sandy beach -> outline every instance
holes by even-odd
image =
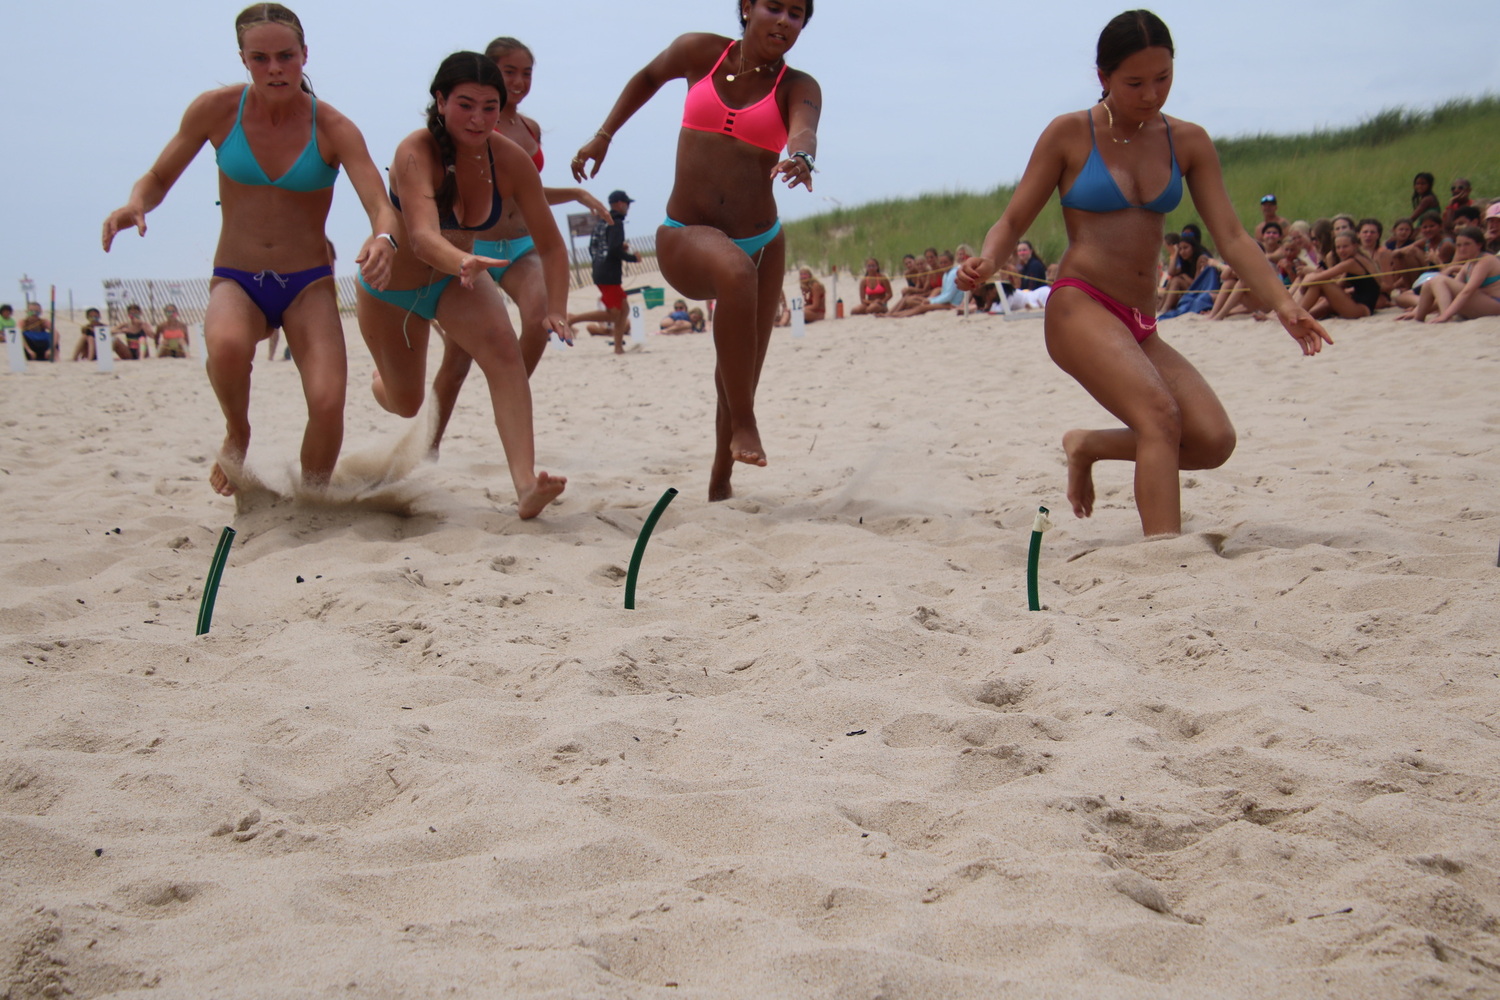
[[[770,467],[736,471],[734,500],[706,503],[713,411],[711,336],[656,337],[620,358],[598,337],[547,354],[533,381],[539,466],[570,477],[564,498],[536,521],[519,521],[481,375],[473,373],[437,463],[418,462],[421,425],[379,411],[367,390],[373,364],[349,320],[350,395],[339,500],[314,504],[286,497],[305,412],[294,366],[256,364],[249,469],[270,486],[226,501],[205,483],[224,425],[199,362],[59,363],[1,376],[0,547],[0,998],[683,998],[1500,998],[1500,412],[1495,403],[1500,319],[1421,327],[1387,314],[1328,326],[1337,344],[1308,360],[1274,323],[1165,321],[1161,334],[1203,370],[1237,425],[1240,445],[1225,468],[1183,474],[1183,536],[1143,542],[1126,465],[1100,465],[1095,516],[1077,521],[1064,500],[1063,431],[1115,423],[1046,356],[1039,318],[844,319],[776,333],[757,401]],[[207,636],[193,633],[210,557],[224,525],[238,531]],[[643,520],[669,486],[682,491],[654,529],[632,611],[622,608],[625,572]],[[1040,612],[1027,610],[1026,553],[1038,504],[1054,511],[1041,551]]]

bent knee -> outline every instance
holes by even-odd
[[[1185,443],[1182,467],[1194,469],[1214,469],[1223,465],[1233,453],[1237,443],[1237,435],[1233,427],[1226,423],[1221,427],[1214,428],[1206,434],[1196,434],[1191,443]]]

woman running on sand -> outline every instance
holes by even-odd
[[[309,415],[301,447],[302,484],[313,489],[327,486],[342,444],[347,361],[324,231],[339,167],[346,169],[373,226],[357,259],[368,282],[384,288],[395,250],[390,234],[397,221],[358,128],[334,108],[317,100],[303,76],[307,52],[299,19],[289,9],[273,2],[248,6],[234,21],[242,59],[252,82],[208,91],[189,105],[179,129],[150,170],[133,187],[129,202],[106,218],[102,241],[107,252],[118,232],[133,226],[144,236],[147,216],[162,200],[205,143],[215,146],[223,220],[203,330],[209,353],[208,374],[226,420],[226,436],[209,478],[213,489],[227,497],[236,491],[234,479],[250,444],[249,402],[251,367],[256,344],[284,325],[301,377]]]
[[[507,266],[489,268],[489,274],[517,305],[520,315],[520,350],[528,377],[536,370],[549,340],[545,322],[547,294],[540,257],[533,252],[534,241],[515,202],[508,202],[501,220],[489,230],[475,234],[474,253],[510,261]],[[531,89],[535,56],[525,44],[511,37],[499,37],[491,42],[484,52],[498,66],[509,93],[496,131],[522,148],[540,173],[544,164],[539,124],[520,112],[519,106]],[[473,359],[450,338],[444,339],[444,356],[431,384],[437,424],[431,448],[437,451]],[[577,201],[603,220],[609,221],[609,208],[581,187],[543,188],[549,206]],[[571,328],[565,328],[560,335],[571,344]]]
[[[709,486],[710,501],[730,498],[734,463],[768,464],[754,412],[754,397],[777,314],[785,265],[785,247],[773,192],[776,178],[811,189],[822,95],[812,76],[788,67],[784,59],[813,13],[813,0],[735,0],[743,30],[739,41],[708,33],[683,34],[629,80],[595,136],[580,148],[572,163],[575,180],[598,175],[613,135],[668,81],[684,77],[689,84],[677,154],[675,182],[656,241],[663,278],[689,299],[718,299],[713,332],[717,357],[716,445]]]
[[[566,331],[567,261],[562,238],[552,218],[535,166],[526,152],[494,131],[507,103],[505,83],[495,63],[477,52],[457,52],[443,60],[429,89],[433,99],[427,110],[427,126],[408,135],[397,147],[390,170],[390,197],[401,215],[395,233],[398,248],[387,290],[359,281],[357,303],[360,326],[377,368],[371,389],[382,408],[405,417],[416,416],[424,397],[427,348],[431,322],[438,321],[445,336],[477,363],[488,382],[495,420],[517,496],[518,514],[523,519],[535,517],[564,491],[566,479],[535,470],[531,397],[521,353],[499,292],[485,271],[510,264],[510,260],[473,254],[474,233],[490,230],[504,216],[507,204],[516,206],[534,239],[547,294],[545,327]]]
[[[1012,252],[1054,190],[1060,191],[1069,241],[1045,314],[1045,335],[1050,357],[1127,426],[1123,428],[1068,431],[1063,441],[1069,467],[1067,494],[1077,517],[1090,517],[1094,506],[1093,464],[1106,459],[1135,461],[1135,496],[1146,536],[1181,533],[1179,470],[1219,467],[1232,453],[1236,434],[1218,398],[1192,365],[1160,338],[1152,311],[1157,252],[1163,238],[1163,217],[1180,203],[1184,179],[1223,256],[1310,356],[1332,339],[1287,293],[1260,249],[1240,225],[1226,193],[1214,145],[1202,127],[1161,114],[1172,83],[1174,50],[1168,27],[1150,11],[1132,9],[1111,20],[1098,38],[1097,73],[1105,94],[1092,109],[1058,116],[1045,130],[1003,215],[987,234],[981,254],[964,264],[960,279],[965,289],[983,283]]]

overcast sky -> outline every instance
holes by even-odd
[[[144,241],[128,232],[106,256],[97,239],[103,217],[118,206],[173,132],[187,103],[202,90],[247,80],[237,55],[232,21],[242,5],[190,0],[139,3],[59,0],[6,4],[5,85],[0,94],[4,235],[0,243],[0,301],[18,301],[20,274],[74,292],[79,307],[101,300],[100,280],[110,277],[177,279],[209,275],[218,228],[216,166],[207,147],[154,214]],[[928,4],[880,0],[822,0],[789,61],[819,79],[825,98],[815,192],[780,192],[782,217],[796,218],[832,207],[939,190],[983,190],[1018,178],[1036,137],[1051,118],[1097,99],[1092,57],[1099,29],[1122,5],[1085,0],[1054,4],[965,1]],[[627,77],[682,31],[739,32],[734,0],[551,0],[533,3],[451,0],[429,6],[405,0],[291,0],[307,31],[310,76],[320,96],[356,121],[382,169],[400,138],[421,125],[427,86],[442,56],[509,34],[524,40],[538,56],[532,94],[521,107],[544,127],[545,183],[568,185],[567,160],[599,125]],[[1493,2],[1461,0],[1427,8],[1393,1],[1243,4],[1172,0],[1153,7],[1171,27],[1177,47],[1176,83],[1166,110],[1223,136],[1349,125],[1388,107],[1426,108],[1453,97],[1500,91]],[[664,213],[685,86],[676,82],[622,129],[592,190],[601,197],[618,186],[636,198],[630,231],[652,233]],[[369,230],[352,189],[341,174],[328,232],[347,260]]]

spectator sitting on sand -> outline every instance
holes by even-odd
[[[1489,205],[1485,214],[1485,232],[1486,238],[1485,249],[1491,253],[1500,253],[1500,199]]]
[[[815,278],[809,268],[802,268],[799,272],[799,281],[803,304],[804,322],[810,323],[822,320],[826,317],[827,304],[826,299],[827,294],[825,286]]]
[[[883,314],[888,310],[893,291],[890,281],[882,272],[879,261],[874,257],[866,259],[865,270],[859,281],[860,302],[851,309],[851,315]]]
[[[662,321],[660,332],[665,335],[676,335],[706,332],[707,326],[704,313],[701,308],[695,307],[682,313],[683,318],[679,319],[667,318]],[[678,315],[675,311],[672,316]]]
[[[148,356],[148,339],[154,331],[151,326],[144,321],[143,312],[140,306],[133,304],[127,306],[127,319],[114,327],[113,348],[116,356],[124,360],[138,360]]]
[[[1457,231],[1466,227],[1481,228],[1482,213],[1480,205],[1470,204],[1457,208],[1453,214],[1454,223],[1449,229],[1450,235],[1456,236]]]
[[[1187,291],[1205,267],[1210,266],[1211,257],[1199,242],[1196,227],[1189,226],[1183,228],[1168,268],[1168,278],[1157,313],[1169,312],[1175,307],[1182,294]]]
[[[685,300],[679,299],[674,300],[672,311],[660,322],[660,328],[665,330],[667,326],[674,322],[688,319],[688,309]]]
[[[35,302],[28,302],[26,315],[21,319],[20,326],[27,359],[38,361],[51,360],[54,355],[56,344],[53,330],[48,320],[42,316],[42,304]]]
[[[945,252],[938,256],[938,265],[941,275],[939,290],[928,297],[914,302],[909,298],[904,298],[901,305],[887,314],[894,318],[903,318],[933,311],[952,309],[962,303],[964,293],[956,287],[958,269],[955,265],[953,256]]]
[[[1399,218],[1392,223],[1392,238],[1385,243],[1385,249],[1393,251],[1409,245],[1416,239],[1411,218]]]
[[[1213,309],[1207,318],[1212,321],[1220,321],[1233,314],[1245,312],[1264,313],[1267,309],[1232,268],[1226,268],[1223,273],[1223,281]],[[1266,220],[1257,228],[1261,231],[1258,239],[1268,259],[1275,267],[1286,254],[1282,246],[1282,226],[1273,220]]]
[[[1448,233],[1453,234],[1465,224],[1460,221],[1457,213],[1461,209],[1472,205],[1471,196],[1471,182],[1466,178],[1459,177],[1454,179],[1450,188],[1451,200],[1443,210],[1442,217],[1444,228]]]
[[[1459,231],[1455,243],[1455,264],[1463,265],[1456,276],[1437,274],[1423,284],[1417,305],[1397,319],[1442,323],[1453,319],[1500,315],[1500,259],[1485,250],[1483,244],[1484,233],[1476,227],[1465,227]]]
[[[1310,274],[1305,278],[1300,303],[1314,318],[1324,318],[1332,314],[1345,319],[1355,319],[1369,316],[1375,311],[1380,294],[1379,280],[1373,276],[1378,267],[1362,250],[1353,233],[1341,233],[1334,240],[1334,260],[1330,265]]]
[[[71,356],[71,360],[95,360],[96,354],[94,331],[94,327],[102,324],[102,314],[98,308],[88,308],[85,313],[85,323],[80,326],[80,338]]]
[[[1017,242],[1016,255],[1015,291],[1008,297],[1008,305],[1013,310],[1043,309],[1051,290],[1046,282],[1047,266],[1029,240],[1024,239]]]
[[[1383,226],[1377,218],[1369,217],[1358,221],[1357,237],[1361,250],[1376,263],[1382,292],[1381,300],[1378,307],[1391,305],[1386,295],[1395,288],[1396,276],[1385,272],[1391,272],[1391,251],[1386,250],[1381,241],[1383,233]]]
[[[1265,226],[1275,223],[1283,234],[1289,225],[1288,221],[1279,215],[1277,199],[1274,194],[1267,194],[1260,199],[1260,208],[1262,215],[1262,221],[1255,227],[1254,235],[1257,240],[1261,240]]]
[[[156,345],[158,359],[171,357],[182,358],[188,357],[189,335],[187,326],[181,319],[174,304],[167,304],[162,308],[165,315],[163,322],[156,327]]]
[[[1426,212],[1440,212],[1442,207],[1434,191],[1435,180],[1434,175],[1428,172],[1422,172],[1415,175],[1413,182],[1413,188],[1411,198],[1412,211],[1411,215],[1414,220]]]
[[[792,313],[783,288],[780,295],[780,302],[777,317],[774,323],[774,327],[790,327],[792,320]]]
[[[1419,238],[1414,244],[1424,252],[1428,258],[1446,264],[1452,262],[1455,251],[1453,240],[1445,235],[1440,217],[1435,210],[1419,216],[1417,223]]]

